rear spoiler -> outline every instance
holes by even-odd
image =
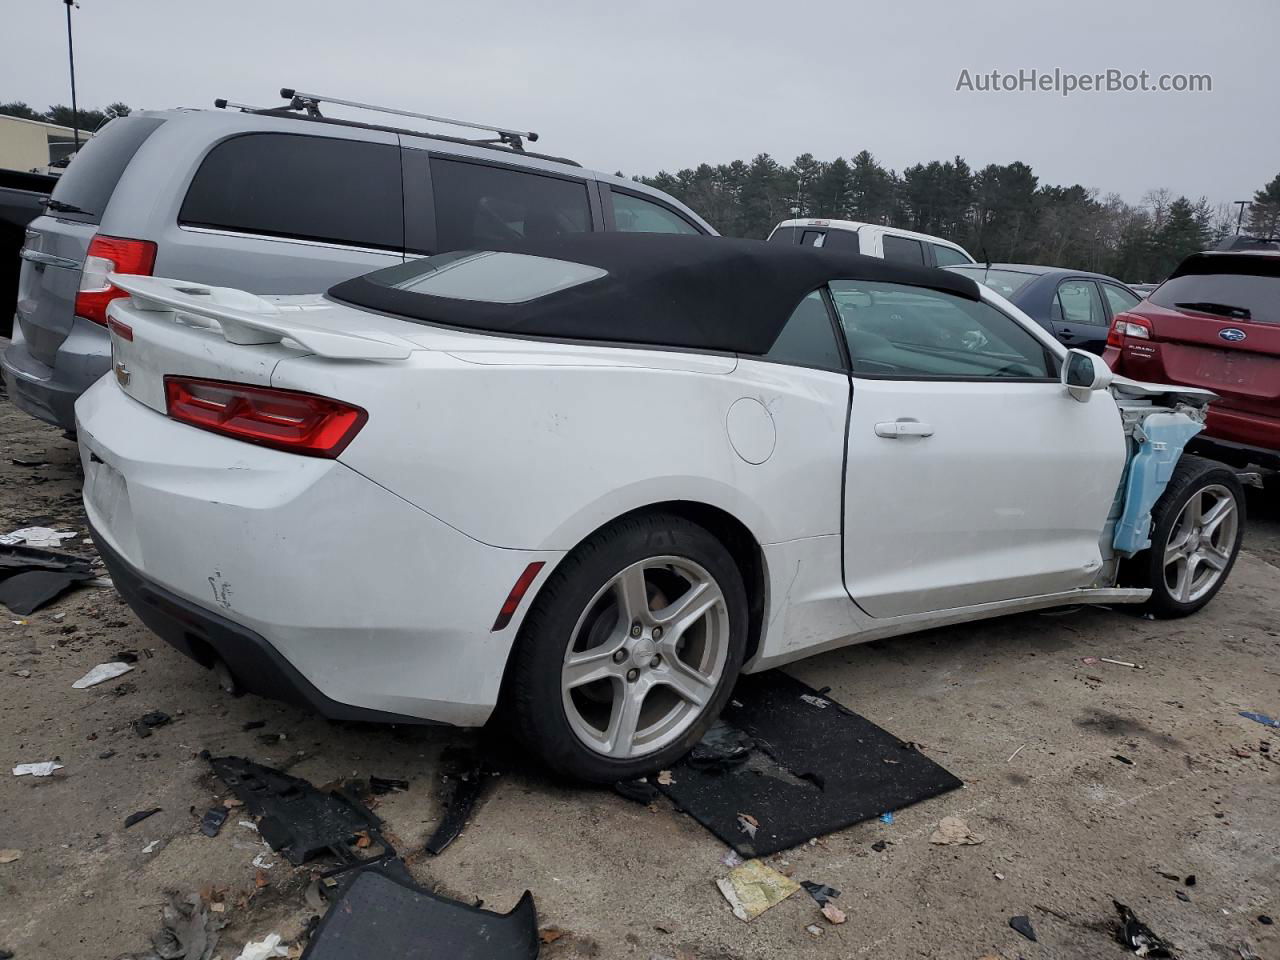
[[[270,301],[241,290],[163,278],[111,273],[108,281],[131,295],[133,308],[142,311],[172,312],[178,317],[202,318],[201,326],[217,325],[227,343],[257,345],[276,343],[288,338],[318,356],[336,359],[363,360],[384,360],[405,359],[420,346],[390,334],[350,333],[310,324],[293,316]]]

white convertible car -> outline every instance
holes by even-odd
[[[158,278],[112,276],[121,293],[108,310],[115,368],[77,403],[87,516],[118,588],[148,626],[231,685],[312,706],[330,717],[482,725],[501,703],[521,736],[556,770],[606,782],[665,767],[695,743],[727,701],[736,677],[846,644],[1058,604],[1135,603],[1162,617],[1193,613],[1222,587],[1239,549],[1244,511],[1240,482],[1225,466],[1181,455],[1211,393],[1115,380],[1097,356],[1066,350],[999,296],[959,275],[811,248],[687,236],[607,234],[561,238],[530,249],[440,254],[373,273],[319,295],[272,298]]]

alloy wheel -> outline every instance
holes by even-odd
[[[578,620],[566,648],[561,680],[563,706],[575,736],[592,751],[611,758],[629,759],[653,753],[685,734],[702,716],[719,687],[728,657],[730,632],[728,609],[721,587],[704,567],[684,557],[660,556],[633,563],[614,575],[594,596]]]
[[[1172,527],[1165,547],[1163,571],[1166,586],[1171,597],[1179,603],[1187,604],[1195,602],[1208,593],[1218,584],[1230,564],[1238,533],[1239,513],[1237,502],[1231,490],[1219,483],[1203,487],[1194,493],[1182,509]]]

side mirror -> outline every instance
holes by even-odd
[[[1088,402],[1092,392],[1108,388],[1113,380],[1113,373],[1102,358],[1094,354],[1078,349],[1070,349],[1062,366],[1061,381],[1069,394],[1078,402]]]

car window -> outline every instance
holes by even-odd
[[[832,281],[830,287],[848,344],[854,376],[924,379],[1012,378],[1054,379],[1053,361],[1043,344],[1019,323],[989,304],[938,291],[902,285],[867,281]]]
[[[431,176],[435,201],[438,250],[480,249],[497,244],[546,239],[568,234],[591,232],[592,226],[586,182],[473,163],[433,158],[431,162]]]
[[[968,264],[972,262],[965,254],[952,248],[938,244],[931,244],[936,264],[939,267],[961,264]]]
[[[826,232],[821,230],[805,230],[801,236],[801,245],[810,246],[821,248],[825,245]]]
[[[799,233],[799,228],[792,226],[783,226],[775,229],[768,238],[768,242],[774,243],[795,244]]]
[[[414,260],[367,274],[365,278],[371,283],[405,292],[452,299],[504,304],[522,303],[605,277],[608,272],[601,268],[549,258],[511,252],[475,251],[454,251]]]
[[[399,149],[393,145],[289,134],[264,133],[238,136],[218,144],[209,153],[192,179],[178,218],[184,224],[374,248],[403,250],[403,208]]]
[[[970,265],[948,267],[953,272],[965,276],[985,285],[1007,299],[1013,299],[1019,290],[1035,278],[1035,274],[999,269],[990,269],[983,265]]]
[[[827,233],[824,245],[825,249],[855,254],[860,252],[858,234],[855,230],[832,229]]]
[[[918,240],[890,235],[884,235],[883,240],[883,259],[921,265],[925,264],[923,244]]]
[[[1072,324],[1104,326],[1108,323],[1095,282],[1085,280],[1069,280],[1059,283],[1056,298],[1058,308],[1055,312],[1054,321]]]
[[[97,133],[88,139],[60,177],[52,192],[52,199],[79,210],[57,210],[58,216],[80,221],[99,222],[121,176],[139,148],[164,121],[146,117],[118,117],[110,121]]]
[[[820,291],[814,291],[805,297],[796,308],[765,357],[770,360],[803,366],[843,371],[843,361],[825,302]]]
[[[1265,261],[1259,261],[1258,272],[1189,273],[1169,279],[1150,295],[1150,303],[1181,311],[1214,315],[1226,320],[1248,320],[1264,323],[1280,323],[1280,276],[1263,274],[1262,267]]]
[[[1117,314],[1130,310],[1140,302],[1140,298],[1134,294],[1113,284],[1101,283],[1102,289],[1110,307],[1112,314]]]
[[[697,234],[702,233],[688,221],[673,211],[662,205],[634,195],[611,190],[616,231],[623,232]]]

